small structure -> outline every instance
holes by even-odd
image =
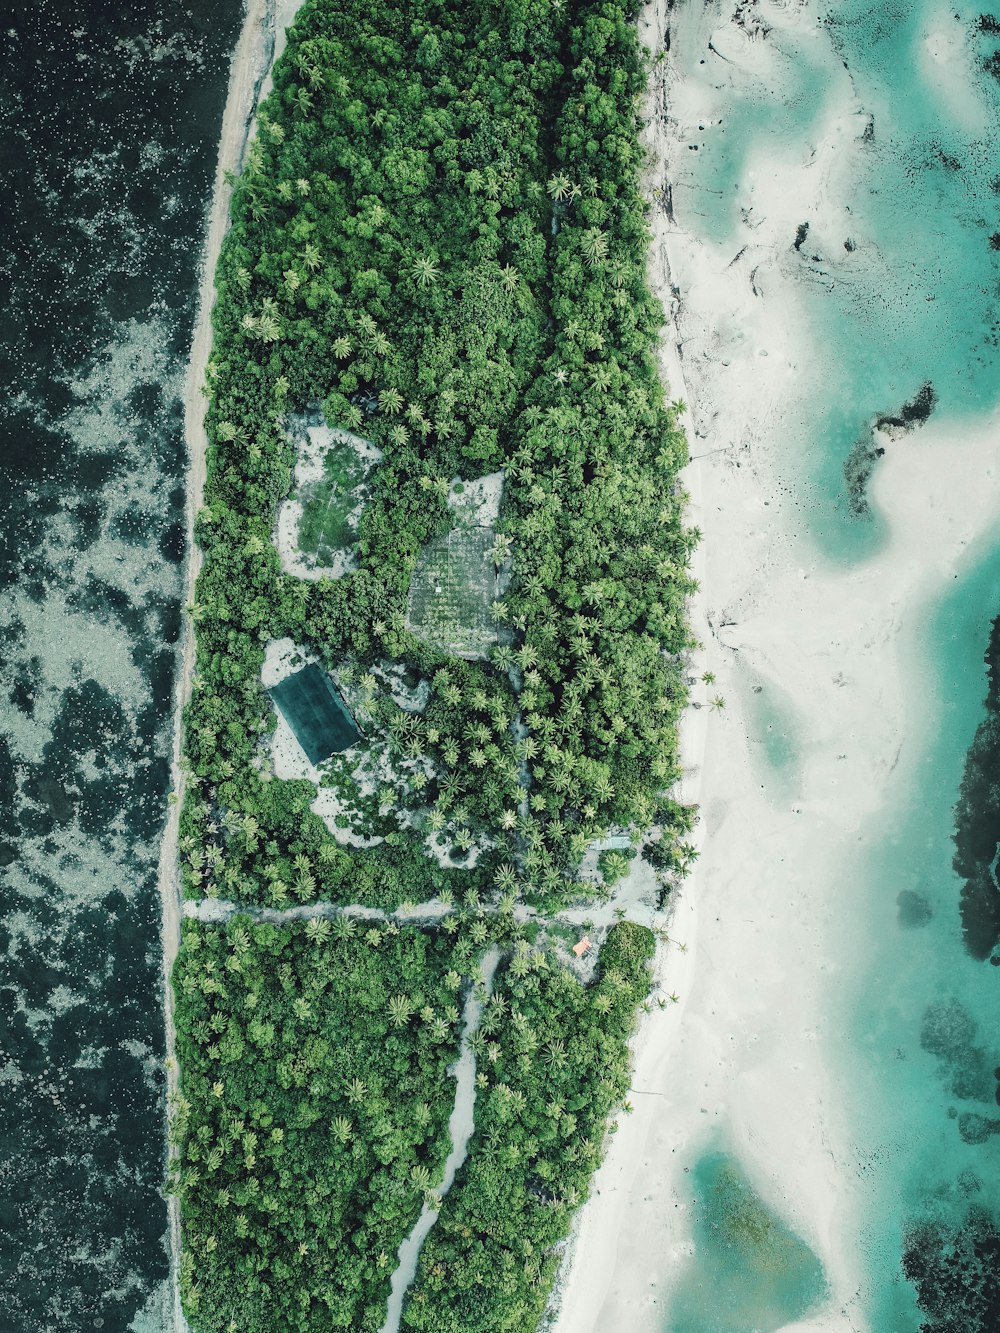
[[[338,753],[350,748],[361,738],[361,732],[326,672],[313,662],[268,688],[268,693],[286,721],[310,763],[316,766]]]
[[[572,951],[579,960],[591,947],[591,942],[587,936],[585,936],[572,947]]]
[[[493,611],[505,594],[511,578],[510,540],[497,536],[496,527],[503,490],[504,472],[498,472],[468,481],[456,477],[450,483],[447,502],[455,523],[449,532],[429,540],[421,549],[411,578],[406,619],[407,630],[434,648],[470,660],[488,658],[496,644],[510,642],[510,631],[499,622]]]

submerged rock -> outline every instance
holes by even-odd
[[[959,1116],[959,1132],[964,1142],[975,1145],[985,1143],[993,1136],[1000,1133],[1000,1119],[987,1117],[975,1112],[966,1112]]]
[[[921,1029],[920,1041],[923,1049],[943,1060],[954,1062],[966,1053],[975,1035],[977,1025],[961,1004],[953,997],[947,1000],[934,1003],[928,1006],[924,1013]]]
[[[925,926],[933,917],[933,911],[926,897],[912,890],[903,890],[897,895],[898,917],[899,924],[904,927],[911,928]]]

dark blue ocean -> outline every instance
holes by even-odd
[[[0,443],[0,1208],[0,1329],[5,1333],[159,1330],[165,1309],[164,1084],[156,860],[167,792],[172,697],[184,558],[184,455],[181,396],[198,280],[197,266],[217,150],[229,65],[241,16],[238,0],[36,0],[0,9],[0,377],[6,400]]]

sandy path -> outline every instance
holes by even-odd
[[[206,401],[202,389],[212,344],[211,314],[214,301],[214,274],[228,223],[231,192],[225,173],[239,173],[249,136],[252,117],[262,83],[270,67],[274,45],[274,0],[247,0],[244,24],[233,55],[211,205],[201,264],[200,292],[185,389],[185,431],[188,453],[186,512],[188,557],[184,597],[185,605],[191,605],[203,557],[194,540],[194,519],[200,507],[205,480],[207,441],[204,423]],[[181,768],[182,713],[190,697],[196,652],[194,625],[185,616],[179,669],[176,676],[171,781],[177,800],[170,806],[161,846],[158,877],[162,914],[161,926],[168,1104],[178,1089],[178,1072],[174,1055],[175,1037],[173,994],[170,980],[180,941],[182,898],[178,856],[179,819],[184,786]],[[174,1195],[168,1199],[174,1331],[180,1333],[188,1328],[181,1306],[178,1276],[181,1247],[179,1201]]]
[[[398,1333],[406,1294],[415,1277],[422,1247],[437,1218],[443,1200],[465,1160],[475,1127],[474,1116],[476,1096],[476,1057],[469,1040],[478,1032],[484,1003],[492,996],[494,976],[500,959],[500,950],[494,946],[485,956],[480,966],[482,992],[474,985],[465,1003],[459,1059],[450,1072],[456,1080],[455,1102],[449,1121],[449,1134],[452,1147],[445,1164],[442,1181],[435,1191],[437,1202],[432,1206],[426,1202],[411,1233],[400,1244],[397,1254],[397,1267],[392,1276],[390,1297],[381,1333]]]
[[[244,915],[255,921],[281,925],[318,918],[332,920],[344,916],[356,919],[414,925],[432,925],[456,911],[455,903],[439,898],[391,911],[356,903],[346,904],[318,901],[282,908],[272,908],[244,904],[216,897],[182,901],[181,912],[184,917],[214,924],[223,923],[238,915]],[[580,927],[595,935],[595,942],[623,916],[652,928],[664,925],[667,918],[655,908],[657,884],[650,869],[640,862],[638,870],[619,883],[613,896],[601,904],[570,907],[549,914],[525,905],[514,906],[511,915],[517,921]],[[487,914],[496,914],[500,909],[485,905],[480,909]]]

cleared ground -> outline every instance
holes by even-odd
[[[358,501],[358,490],[372,468],[369,459],[359,456],[351,437],[337,431],[322,458],[322,477],[300,486],[298,496],[303,508],[298,531],[299,550],[305,555],[314,557],[318,564],[325,565],[330,563],[336,551],[351,546],[355,538],[352,516]]]

